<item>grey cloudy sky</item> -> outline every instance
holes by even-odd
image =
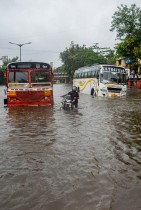
[[[134,3],[139,7],[141,7],[141,0],[23,0],[25,1],[17,0],[0,0],[0,58],[3,56],[7,56],[11,58],[18,56],[19,58],[20,50],[18,46],[9,44],[9,42],[19,43],[17,44],[32,42],[30,45],[26,45],[22,47],[22,61],[34,61],[53,62],[55,68],[61,65],[61,61],[59,59],[59,53],[65,50],[66,47],[69,47],[71,41],[82,46],[84,44],[88,47],[93,45],[95,43],[99,43],[99,47],[109,47],[113,48],[116,42],[115,38],[116,38],[115,33],[109,31],[113,14],[121,4],[130,5]]]

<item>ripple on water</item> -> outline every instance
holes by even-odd
[[[92,98],[88,95],[80,94],[79,108],[70,112],[60,110],[61,102],[60,96],[70,90],[71,86],[62,84],[58,85],[54,85],[54,103],[53,107],[13,107],[5,109],[2,105],[0,108],[0,114],[1,118],[0,125],[1,132],[0,133],[0,171],[1,169],[0,182],[1,192],[0,201],[2,210],[15,209],[23,210],[28,209],[41,210],[52,210],[56,209],[67,210],[83,209],[92,210],[105,210],[109,209],[118,210],[126,210],[141,209],[141,202],[140,198],[141,188],[141,175],[140,171],[141,157],[141,130],[140,126],[141,118],[141,113],[140,109],[141,103],[141,95],[140,91],[134,92],[130,90],[126,98],[100,98],[96,97]],[[3,91],[3,86],[0,90]]]

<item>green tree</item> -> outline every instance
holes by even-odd
[[[11,59],[6,59],[8,60],[3,62],[3,67],[6,68],[7,64],[13,62],[17,62],[18,61],[18,57],[14,57]]]
[[[138,67],[138,58],[141,58],[141,43],[138,39],[138,37],[134,36],[127,38],[122,42],[118,44],[116,48],[117,50],[116,52],[117,58],[124,56],[126,58],[130,59],[132,63],[131,65],[136,71]]]
[[[94,63],[107,63],[107,60],[105,56],[100,53],[98,53],[94,52],[93,46],[88,48],[84,45],[82,46],[76,45],[69,48],[68,48],[64,51],[60,53],[60,57],[63,63],[64,63],[63,67],[65,72],[66,71],[67,72],[69,77],[72,78],[73,78],[74,71],[79,68],[84,66],[96,64]]]
[[[118,11],[116,11],[112,17],[111,28],[110,30],[113,31],[115,30],[117,33],[117,40],[118,38],[121,42],[116,45],[116,54],[117,58],[121,57],[125,57],[130,58],[130,59],[132,62],[132,66],[136,71],[138,67],[138,59],[141,59],[141,9],[139,8],[134,4],[132,4],[128,9],[127,5],[121,5],[121,7],[118,7]]]
[[[134,4],[133,3],[129,9],[127,6],[128,5],[122,5],[121,3],[121,7],[118,7],[118,11],[115,12],[112,17],[111,28],[110,30],[112,31],[116,30],[117,34],[117,39],[122,40],[126,38],[131,37],[135,35],[137,36],[137,34],[140,35],[141,29],[141,9],[139,8]]]
[[[105,50],[100,51],[100,54],[106,59],[105,64],[114,65],[115,65],[116,61],[116,57],[113,49],[112,51],[110,48],[106,50],[105,49],[107,48],[100,48]]]
[[[5,83],[4,74],[6,71],[7,64],[12,62],[16,62],[18,59],[18,57],[13,57],[15,58],[9,59],[6,61],[4,61],[2,67],[0,69],[0,84],[4,84]]]

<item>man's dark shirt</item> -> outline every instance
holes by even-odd
[[[71,96],[71,100],[73,101],[76,96],[75,103],[78,103],[79,96],[78,92],[74,91],[71,91],[67,94]]]

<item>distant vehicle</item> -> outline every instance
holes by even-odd
[[[33,106],[52,105],[53,103],[53,85],[52,81],[53,75],[51,66],[49,64],[40,62],[14,62],[7,65],[6,75],[6,84],[7,88],[6,93],[7,98],[5,100],[4,98],[4,103],[8,106]]]
[[[125,69],[124,68],[113,65],[103,65],[99,64],[99,65],[88,66],[80,68],[75,71],[73,81],[73,85],[77,87],[81,93],[91,94],[93,91],[94,95],[101,96],[124,96],[126,95],[127,87],[126,82],[127,84],[127,73]]]

